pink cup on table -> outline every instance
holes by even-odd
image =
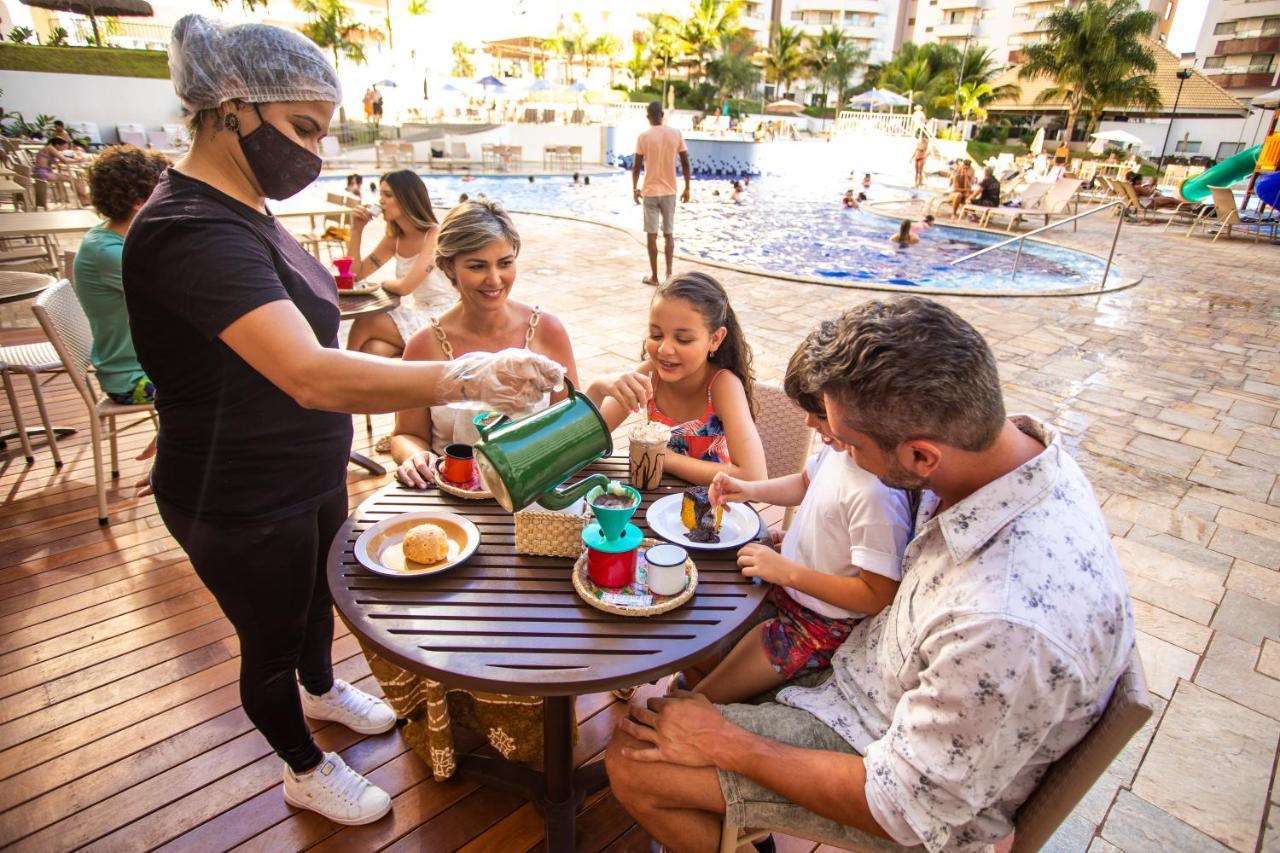
[[[346,257],[334,258],[332,262],[338,270],[338,274],[335,278],[337,288],[351,290],[354,286],[354,277],[351,273],[351,268],[354,262],[353,257]]]

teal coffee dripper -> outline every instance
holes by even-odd
[[[609,478],[603,474],[593,474],[568,486],[561,485],[588,464],[612,453],[613,445],[609,430],[597,407],[566,378],[568,397],[544,410],[516,420],[487,413],[477,416],[474,423],[482,439],[473,448],[477,467],[486,488],[506,510],[519,511],[535,501],[550,510],[564,509],[596,486],[607,486]]]
[[[596,520],[605,539],[610,542],[618,541],[622,538],[640,504],[641,497],[638,491],[629,486],[624,486],[625,495],[619,496],[631,502],[627,507],[602,507],[594,504],[598,498],[609,493],[605,487],[593,487],[586,494],[587,503]]]

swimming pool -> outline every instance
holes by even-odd
[[[1026,242],[1015,281],[1010,279],[1014,247],[997,250],[953,268],[949,261],[1000,241],[1005,236],[940,225],[921,233],[919,245],[899,249],[890,239],[898,222],[863,210],[845,210],[840,203],[845,183],[798,181],[768,176],[754,179],[739,203],[730,200],[731,188],[727,180],[694,179],[691,202],[677,208],[677,253],[709,262],[837,284],[983,293],[1046,293],[1097,288],[1106,263],[1092,255],[1033,241]],[[567,216],[604,223],[636,232],[641,231],[641,210],[632,202],[630,173],[592,174],[590,186],[574,186],[569,176],[537,177],[531,184],[525,176],[477,176],[465,183],[460,176],[423,175],[435,205],[443,208],[456,204],[460,193],[483,194],[514,210]],[[909,197],[911,191],[874,184],[868,193],[870,202]],[[317,187],[331,192],[342,188],[342,177],[322,178]],[[1119,284],[1113,269],[1110,286]]]

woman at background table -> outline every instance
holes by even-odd
[[[522,242],[508,213],[497,203],[488,199],[463,202],[452,208],[440,227],[435,240],[435,263],[457,291],[458,301],[411,338],[403,356],[405,360],[447,361],[470,352],[490,352],[508,347],[525,348],[549,357],[565,367],[568,378],[577,385],[577,373],[573,351],[566,328],[554,315],[510,298],[517,276],[517,258]],[[411,487],[426,488],[434,479],[432,465],[447,445],[457,442],[473,444],[480,438],[471,420],[477,412],[442,405],[398,411],[390,446],[400,482]],[[560,391],[551,399],[562,400],[568,391]]]
[[[426,282],[432,269],[438,223],[428,192],[421,178],[409,169],[386,173],[380,180],[378,201],[386,226],[382,239],[353,271],[357,280],[364,280],[394,258],[395,278],[380,283],[383,290],[401,297],[400,305],[388,312],[360,317],[352,324],[347,343],[348,349],[391,358],[400,356],[412,335],[425,325],[430,316],[427,306],[415,296]],[[377,214],[370,207],[357,207],[352,212],[352,226],[347,251],[351,258],[360,258],[364,230]]]
[[[139,363],[131,337],[122,281],[122,258],[125,236],[133,220],[170,164],[163,155],[124,144],[110,147],[95,159],[89,170],[89,186],[93,206],[106,220],[88,231],[75,253],[73,287],[88,319],[92,335],[91,359],[100,385],[114,403],[130,405],[151,403],[155,395],[154,386]]]
[[[149,478],[162,519],[233,626],[240,645],[240,694],[245,713],[287,765],[283,773],[285,801],[346,825],[372,822],[390,810],[390,796],[316,744],[304,717],[336,721],[363,735],[386,731],[396,723],[387,704],[334,677],[331,655],[333,616],[324,557],[348,510],[345,480],[352,434],[351,415],[478,399],[505,411],[525,409],[560,381],[563,370],[548,359],[522,351],[477,355],[452,362],[404,362],[340,350],[337,341],[340,316],[332,275],[273,217],[265,199],[286,199],[312,183],[322,168],[318,148],[341,96],[337,76],[318,47],[296,32],[259,24],[222,27],[194,14],[175,24],[169,55],[174,88],[191,115],[192,148],[162,179],[130,228],[123,255],[123,277],[133,338],[142,365],[155,382],[160,425],[155,466]]]

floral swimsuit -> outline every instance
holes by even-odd
[[[673,428],[667,447],[672,451],[699,460],[722,464],[730,463],[730,451],[722,422],[715,412],[712,403],[711,389],[720,375],[726,371],[722,369],[713,376],[707,387],[707,406],[701,418],[678,423],[661,412],[653,398],[648,399],[647,410],[648,418]]]

